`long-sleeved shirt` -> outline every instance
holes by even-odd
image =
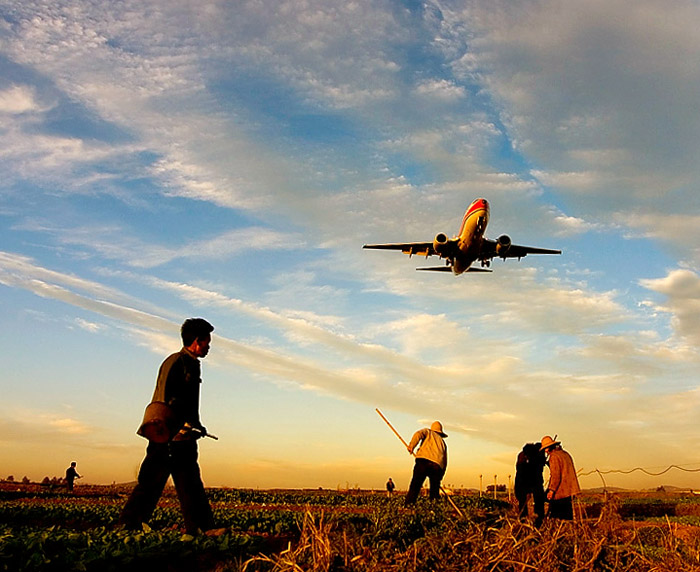
[[[413,451],[417,444],[421,442],[419,449],[415,454],[415,458],[424,458],[438,464],[441,468],[446,469],[447,463],[447,447],[442,437],[438,433],[427,428],[415,432],[408,446],[409,450]]]
[[[553,498],[556,500],[572,496],[579,493],[580,489],[573,460],[570,454],[560,448],[554,448],[549,454],[549,462],[550,478],[547,490],[554,492]]]

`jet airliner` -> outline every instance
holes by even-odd
[[[374,244],[365,244],[362,248],[369,249],[400,250],[409,256],[416,255],[429,256],[436,255],[447,262],[445,266],[419,267],[415,270],[450,272],[457,276],[465,272],[492,272],[489,268],[491,260],[495,257],[520,259],[529,254],[562,254],[560,250],[523,246],[512,244],[510,237],[504,234],[493,240],[485,237],[484,233],[489,220],[489,202],[483,198],[476,198],[466,211],[458,234],[450,239],[446,234],[441,232],[436,235],[432,242],[421,242]],[[477,261],[481,262],[479,268],[471,265]]]

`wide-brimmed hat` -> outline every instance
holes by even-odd
[[[560,443],[560,441],[556,441],[549,436],[544,436],[541,441],[541,445],[540,450],[542,451],[550,447],[561,444]]]
[[[431,425],[430,430],[436,432],[444,438],[446,438],[448,435],[443,432],[443,428],[441,422],[438,421],[434,421]]]

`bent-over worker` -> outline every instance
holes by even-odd
[[[553,439],[549,436],[544,436],[541,442],[541,450],[547,454],[550,473],[550,477],[546,492],[546,497],[550,504],[548,515],[553,518],[573,520],[573,510],[572,497],[580,492],[580,488],[573,460],[570,454],[562,448],[560,442]]]
[[[445,473],[447,464],[447,447],[444,440],[447,436],[443,431],[442,424],[438,421],[434,421],[429,428],[425,428],[415,432],[408,446],[408,451],[411,455],[416,447],[420,442],[420,446],[415,454],[415,461],[412,479],[405,500],[406,505],[415,504],[424,482],[427,476],[430,483],[430,499],[439,499],[440,485]]]
[[[514,491],[518,506],[519,519],[524,520],[528,517],[528,496],[531,495],[533,500],[535,519],[534,523],[536,527],[540,526],[544,518],[545,495],[543,484],[543,470],[546,463],[545,453],[541,449],[541,443],[526,443],[517,457],[516,464],[516,472],[514,486]]]

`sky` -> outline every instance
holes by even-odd
[[[219,440],[200,440],[200,461],[206,486],[277,488],[382,488],[388,476],[405,490],[413,459],[374,409],[379,408],[404,438],[439,419],[450,437],[446,486],[478,488],[479,483],[507,482],[522,444],[557,435],[581,472],[581,486],[653,487],[668,484],[700,488],[700,390],[696,379],[700,360],[700,65],[700,4],[690,0],[489,0],[365,1],[0,0],[0,391],[0,478],[61,476],[71,461],[91,484],[134,481],[147,442],[135,434],[163,358],[180,349],[179,326],[186,317],[203,316],[215,326],[211,352],[202,362],[201,420]],[[563,254],[493,262],[493,273],[451,274],[414,271],[427,261],[395,252],[362,250],[363,243],[429,241],[439,232],[456,234],[465,209],[478,196],[490,201],[489,238],[507,233],[516,244],[561,249]],[[660,477],[594,471],[662,470],[680,465]]]

